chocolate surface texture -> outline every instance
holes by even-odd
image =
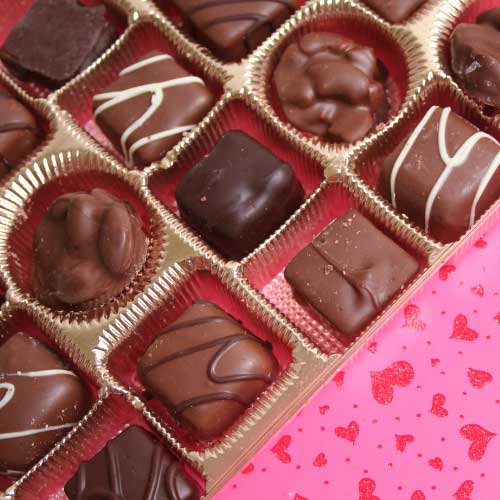
[[[213,303],[198,300],[171,325],[157,336],[140,360],[138,367],[139,376],[147,391],[168,407],[175,418],[198,438],[203,440],[217,437],[227,430],[231,425],[277,377],[279,370],[278,364],[272,353],[270,346],[245,330],[243,326]]]
[[[341,332],[350,336],[360,332],[384,307],[395,294],[402,290],[405,284],[418,270],[418,262],[379,230],[367,219],[355,210],[351,209],[333,222],[292,260],[285,270],[285,277],[299,297],[312,307]]]
[[[388,107],[384,86],[385,75],[382,67],[371,48],[359,45],[353,41],[340,35],[326,32],[314,32],[305,35],[296,42],[290,44],[281,57],[273,76],[274,85],[284,113],[289,121],[301,130],[334,141],[352,143],[361,139],[377,125],[387,117]]]
[[[500,146],[496,140],[447,108],[434,107],[430,108],[420,123],[414,130],[384,162],[380,185],[381,191],[396,209],[405,214],[415,223],[436,239],[445,243],[457,240],[484,212],[500,195]]]
[[[392,23],[400,23],[404,21],[421,5],[426,1],[424,0],[362,0],[380,15]]]
[[[38,78],[51,87],[57,87],[74,77],[88,66],[111,45],[116,36],[115,30],[108,22],[105,17],[106,10],[104,6],[92,7],[85,7],[76,0],[36,0],[30,10],[14,27],[0,51],[0,57],[20,79]]]
[[[31,153],[40,141],[40,133],[35,116],[20,102],[13,96],[0,88],[0,176],[4,175],[18,165],[21,160]]]
[[[62,195],[54,201],[37,227],[33,243],[34,265],[33,285],[35,294],[42,303],[53,307],[69,305],[85,308],[97,305],[122,292],[136,276],[144,263],[147,251],[147,238],[143,230],[142,220],[133,207],[129,204],[116,198],[103,189],[93,189],[90,193],[77,192]]]
[[[37,340],[23,333],[17,333],[0,346],[0,474],[18,476],[25,472],[47,453],[86,413],[92,403],[87,389],[83,383],[54,352]]]
[[[477,19],[477,24],[461,23],[456,27],[451,36],[451,64],[453,72],[462,87],[471,95],[483,103],[500,109],[500,7],[482,13]]]
[[[81,464],[76,474],[64,487],[69,500],[198,500],[200,496],[196,485],[186,474],[180,462],[166,450],[160,441],[141,427],[133,425],[127,428],[116,437],[107,443],[101,451],[88,461]]]
[[[183,134],[196,126],[213,105],[214,97],[207,88],[203,80],[189,73],[176,63],[172,56],[155,51],[149,53],[120,72],[118,79],[93,98],[95,121],[111,141],[116,149],[121,152],[127,165],[145,166],[160,159],[179,141]]]
[[[181,181],[176,190],[176,198],[181,216],[224,256],[234,259],[241,259],[253,250],[285,222],[285,220],[301,205],[304,195],[302,188],[291,167],[249,136],[240,131],[233,130],[225,133],[210,153],[189,171]]]
[[[196,38],[213,52],[219,58],[226,61],[236,61],[242,59],[250,53],[289,17],[297,7],[297,0],[262,0],[258,1],[236,0],[172,0],[187,21]]]

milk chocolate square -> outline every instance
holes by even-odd
[[[399,23],[405,20],[421,5],[426,1],[424,0],[364,0],[364,2],[374,9],[376,12],[389,21],[393,23]]]
[[[404,214],[426,232],[439,241],[446,243],[457,240],[486,210],[500,195],[500,144],[493,138],[447,108],[432,106],[422,120],[402,142],[396,150],[385,159],[380,182],[380,189],[384,195],[396,209]]]
[[[183,134],[196,126],[213,105],[214,98],[202,79],[192,75],[179,65],[172,56],[154,50],[120,72],[118,79],[93,98],[95,121],[124,158],[127,165],[146,166],[161,159],[181,138]]]
[[[181,216],[224,256],[233,259],[241,259],[253,250],[283,224],[286,220],[301,204],[304,194],[302,188],[290,166],[279,159],[271,152],[247,135],[240,131],[233,130],[224,134],[211,152],[189,171],[176,188],[176,198]]]
[[[291,15],[297,7],[297,0],[266,0],[256,1],[234,0],[173,0],[173,2],[181,12],[199,41],[213,51],[216,56],[225,61],[238,61],[250,53]]]
[[[84,416],[91,404],[90,395],[87,388],[77,375],[51,350],[38,340],[23,333],[17,333],[0,346],[0,473],[14,476],[23,474],[40,459]]]
[[[349,335],[357,334],[380,312],[391,298],[401,290],[418,269],[418,262],[378,229],[367,219],[355,210],[351,209],[332,223],[288,264],[285,270],[285,277],[291,285],[298,297],[310,305],[342,333]]]
[[[166,450],[160,441],[140,426],[132,425],[108,442],[103,449],[88,461],[81,464],[77,472],[65,486],[65,492],[70,500],[91,499],[128,500],[139,499],[158,500],[198,500],[200,496],[197,486],[186,474],[180,462]]]
[[[106,11],[105,6],[89,7],[82,5],[76,0],[36,0],[31,8],[14,27],[0,51],[0,57],[17,76],[22,79],[33,77],[40,78],[50,87],[57,87],[74,77],[88,66],[111,45],[116,36],[115,30],[105,17]]]
[[[168,407],[175,418],[198,438],[204,440],[220,436],[254,401],[278,376],[279,366],[271,351],[271,347],[250,333],[238,322],[213,303],[198,300],[164,331],[160,332],[139,361],[138,372],[141,380],[148,392]]]

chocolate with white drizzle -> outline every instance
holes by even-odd
[[[71,371],[57,355],[39,341],[23,333],[17,333],[0,346],[0,474],[18,476],[25,472],[49,451],[51,447],[69,431],[84,415],[90,407],[90,396],[87,388],[75,373]]]
[[[197,301],[169,327],[157,336],[140,360],[138,370],[140,378],[146,389],[168,407],[177,420],[192,431],[198,439],[209,439],[217,437],[229,427],[275,379],[280,368],[268,345],[244,329],[242,325],[211,302]]]
[[[119,78],[93,98],[94,108],[94,119],[113,144],[117,150],[121,152],[127,165],[146,166],[161,159],[178,141],[184,133],[194,128],[209,110],[214,102],[214,97],[207,88],[203,80],[187,72],[169,55],[155,51],[147,54],[137,62],[119,72]]]
[[[165,448],[162,443],[141,427],[134,425],[127,428],[116,437],[107,443],[103,449],[88,461],[81,464],[77,472],[65,486],[65,492],[70,500],[96,499],[125,500],[199,500],[199,491],[195,484],[186,474],[181,464]]]
[[[414,222],[437,240],[445,243],[457,240],[485,211],[500,195],[500,144],[491,136],[479,130],[473,125],[447,108],[432,106],[414,130],[384,162],[380,185],[381,191],[396,209],[405,214]]]

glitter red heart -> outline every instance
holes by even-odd
[[[355,421],[351,421],[347,428],[343,427],[338,427],[335,429],[335,433],[338,437],[349,441],[354,445],[357,438],[359,434],[359,426]]]
[[[359,500],[381,500],[373,494],[376,488],[376,484],[374,480],[369,478],[362,478],[359,483]]]
[[[469,367],[468,374],[469,380],[472,386],[476,388],[483,388],[486,383],[492,382],[493,378],[489,372],[475,369]]]
[[[474,330],[468,327],[468,321],[465,315],[460,314],[455,317],[454,321],[453,330],[452,334],[450,338],[455,339],[469,341],[475,341],[478,337],[478,333]]]
[[[433,397],[432,402],[432,406],[430,410],[431,413],[438,417],[442,418],[448,416],[448,411],[444,406],[444,405],[446,401],[446,397],[442,394],[437,393]]]
[[[482,459],[486,451],[487,446],[491,440],[496,434],[491,432],[477,424],[470,424],[463,426],[460,430],[460,435],[471,442],[468,453],[470,460],[477,461]]]
[[[392,402],[394,395],[393,387],[406,387],[413,381],[414,375],[413,367],[407,361],[398,361],[381,371],[374,371],[370,372],[372,387],[372,393],[374,398],[378,403],[386,405]]]
[[[408,434],[402,435],[397,435],[396,433],[395,437],[396,441],[396,450],[401,453],[405,450],[407,445],[412,443],[414,442],[414,438],[413,436]]]
[[[276,455],[276,456],[282,463],[287,464],[291,463],[291,457],[286,451],[291,443],[291,435],[283,435],[279,440],[274,446],[271,450],[272,453]]]

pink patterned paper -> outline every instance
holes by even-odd
[[[251,461],[217,496],[217,500],[495,500],[500,498],[500,282],[500,226],[497,226],[461,257],[443,266],[397,315],[379,330],[371,340]]]

